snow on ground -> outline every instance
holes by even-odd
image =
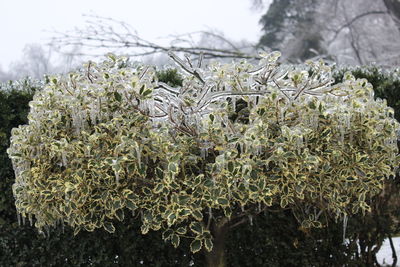
[[[387,265],[391,266],[391,265],[393,261],[392,256],[392,252],[389,241],[387,238],[382,245],[382,246],[378,253],[377,252],[377,257],[378,263],[382,264],[383,266]],[[394,246],[396,250],[397,258],[398,256],[398,261],[396,266],[400,266],[400,237],[396,237],[392,238]]]

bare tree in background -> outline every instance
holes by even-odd
[[[163,44],[150,41],[143,38],[129,25],[125,22],[109,18],[89,15],[85,28],[81,29],[78,28],[73,31],[65,33],[57,32],[51,43],[53,46],[58,47],[59,51],[63,52],[65,48],[72,46],[79,46],[83,48],[82,56],[98,56],[102,55],[106,52],[112,52],[129,56],[142,58],[146,56],[153,56],[162,54],[169,51],[180,52],[194,56],[203,55],[205,59],[216,58],[224,59],[235,58],[248,59],[259,58],[255,52],[255,45],[243,42],[241,43],[235,43],[226,38],[223,34],[215,31],[200,31],[179,35],[170,35],[165,37]]]
[[[45,74],[65,73],[77,66],[80,62],[79,58],[75,55],[79,52],[80,47],[72,47],[61,56],[50,46],[43,46],[35,43],[26,45],[23,51],[23,56],[21,59],[10,64],[8,72],[0,69],[0,82],[4,82],[10,80],[16,80],[27,77],[38,79],[42,79]]]
[[[41,78],[42,75],[49,72],[53,68],[50,60],[52,56],[52,52],[50,48],[45,49],[44,47],[39,44],[30,44],[26,45],[23,51],[23,60],[12,64],[12,69],[15,75],[21,74],[25,76],[29,76],[35,78]]]
[[[395,19],[396,17],[388,7],[388,1],[374,0],[354,0],[350,1],[340,0],[327,0],[320,3],[317,21],[321,24],[321,33],[324,37],[324,44],[328,53],[334,57],[336,62],[350,64],[365,64],[374,63],[391,66],[400,64],[400,28],[398,23]]]
[[[39,44],[29,44],[24,47],[23,51],[23,55],[22,59],[11,63],[8,71],[3,71],[0,75],[0,81],[14,80],[19,79],[24,77],[28,77],[37,78],[37,79],[42,78],[43,74],[48,73],[53,69],[53,67],[50,62],[50,59],[52,55],[51,49],[46,49]]]
[[[382,65],[392,66],[400,64],[400,2],[396,0],[328,0],[324,1],[308,0],[299,1],[293,0],[275,0],[260,21],[263,26],[264,34],[260,40],[260,45],[270,47],[282,51],[289,61],[299,62],[314,56],[330,58],[340,64],[368,64],[373,62]],[[263,2],[262,0],[254,0],[254,3]]]

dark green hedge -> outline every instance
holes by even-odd
[[[125,221],[116,225],[116,231],[113,235],[100,230],[93,233],[83,232],[74,237],[72,231],[67,227],[52,230],[48,236],[39,235],[35,229],[28,225],[18,226],[11,188],[14,178],[12,167],[6,153],[11,129],[27,122],[28,104],[35,90],[39,90],[41,84],[27,80],[23,82],[16,82],[0,85],[0,238],[0,266],[203,266],[202,254],[189,254],[188,244],[184,244],[177,249],[163,242],[158,232],[153,232],[144,236],[140,234],[139,225],[132,217],[127,216]],[[346,237],[348,242],[343,244],[343,222],[330,221],[328,227],[310,231],[300,229],[298,223],[289,211],[264,214],[254,219],[252,225],[248,224],[243,225],[231,232],[227,244],[227,257],[229,266],[374,266],[375,254],[370,248],[381,243],[383,239],[399,232],[400,203],[398,178],[387,181],[385,193],[375,199],[372,213],[364,217],[356,216],[349,218]],[[374,86],[377,97],[386,98],[388,102],[396,111],[396,118],[400,119],[400,81],[393,72],[383,71],[373,67],[350,69],[356,77],[368,79]],[[158,73],[158,79],[173,86],[181,85],[181,79],[174,69],[166,69]],[[338,83],[345,70],[336,70],[335,78]],[[357,250],[356,240],[360,241],[362,251]]]

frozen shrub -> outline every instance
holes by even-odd
[[[370,211],[370,199],[381,191],[385,179],[394,175],[398,160],[397,133],[399,126],[385,100],[375,99],[372,87],[366,79],[356,79],[349,73],[345,73],[343,82],[333,85],[332,72],[323,62],[309,62],[299,67],[281,66],[276,62],[279,53],[265,54],[257,67],[245,62],[227,64],[215,63],[205,68],[188,60],[184,61],[174,55],[170,55],[182,69],[183,85],[176,88],[157,80],[154,69],[146,66],[129,68],[124,59],[110,55],[109,59],[99,64],[90,62],[80,71],[64,76],[50,78],[50,83],[36,93],[30,105],[29,124],[13,129],[9,152],[17,178],[13,187],[17,210],[23,218],[27,217],[39,229],[66,223],[74,228],[76,233],[83,229],[90,231],[101,228],[114,233],[113,219],[123,221],[126,216],[136,216],[142,223],[141,230],[144,235],[150,230],[163,231],[163,238],[177,247],[181,238],[190,238],[192,253],[206,248],[208,262],[224,262],[223,245],[226,232],[263,212],[290,209],[304,228],[325,226],[325,217],[342,218],[354,213]],[[245,103],[235,117],[238,103]]]

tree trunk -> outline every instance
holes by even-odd
[[[212,228],[213,240],[213,248],[211,252],[204,251],[205,253],[206,262],[208,267],[225,267],[226,265],[225,250],[225,241],[227,233],[227,229],[226,225],[219,226],[214,224]]]

